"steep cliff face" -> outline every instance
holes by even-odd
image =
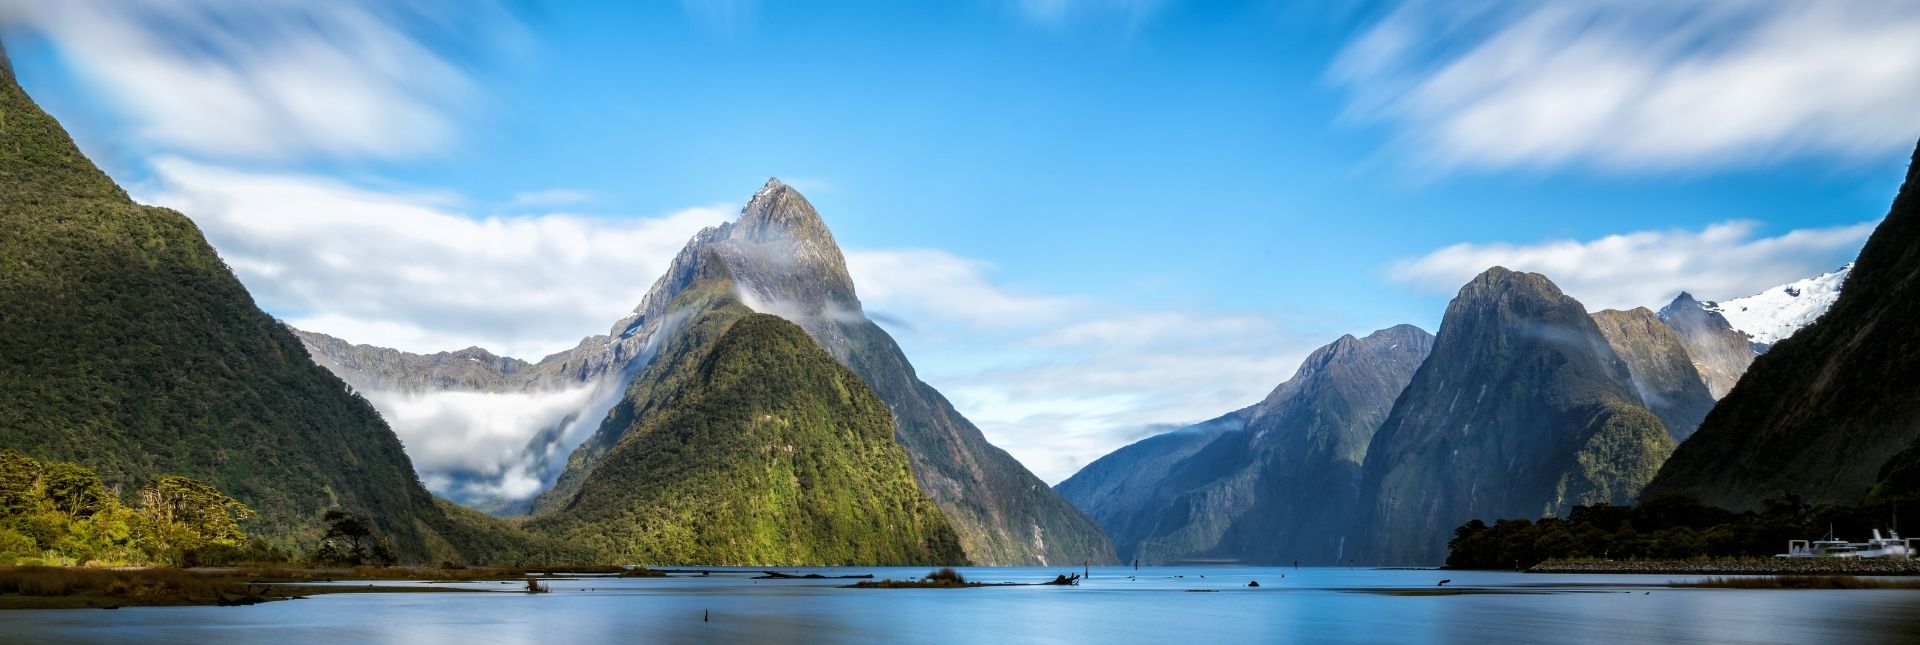
[[[1758,508],[1768,498],[1792,493],[1812,503],[1855,503],[1870,491],[1892,459],[1920,438],[1920,308],[1920,162],[1910,168],[1888,214],[1869,239],[1830,308],[1819,319],[1780,342],[1756,361],[1734,389],[1712,410],[1696,434],[1678,449],[1648,488],[1649,492],[1686,494],[1713,505],[1737,509]]]
[[[1592,316],[1610,346],[1626,365],[1632,386],[1647,408],[1658,416],[1676,443],[1686,440],[1713,406],[1714,399],[1687,349],[1687,345],[1676,330],[1647,308],[1637,308],[1629,311],[1605,310]]]
[[[1428,359],[1422,364],[1373,439],[1363,469],[1360,498],[1372,505],[1361,528],[1369,543],[1360,560],[1394,564],[1435,564],[1444,559],[1446,542],[1453,528],[1475,517],[1535,517],[1566,512],[1573,505],[1599,502],[1630,503],[1674,446],[1659,418],[1643,407],[1628,370],[1584,308],[1539,274],[1519,273],[1495,267],[1468,283],[1450,304]]]
[[[1711,310],[1684,291],[1659,312],[1660,319],[1669,325],[1679,337],[1695,369],[1706,383],[1710,396],[1717,401],[1730,391],[1765,346],[1756,346],[1748,335],[1733,328],[1723,316]]]
[[[894,440],[892,421],[883,402],[854,373],[836,362],[799,328],[779,317],[751,313],[725,294],[710,294],[708,303],[688,303],[697,310],[628,393],[614,417],[628,427],[561,509],[532,521],[529,528],[603,551],[622,561],[686,564],[939,564],[964,562],[963,550],[943,514],[917,489],[905,452]]]
[[[1432,336],[1415,327],[1402,325],[1358,338],[1347,336],[1312,353],[1293,376],[1258,404],[1200,425],[1141,441],[1094,462],[1057,488],[1102,523],[1124,559],[1160,564],[1186,559],[1215,559],[1265,563],[1291,562],[1324,563],[1340,562],[1358,498],[1360,468],[1374,432],[1431,347]]]
[[[725,280],[730,295],[754,311],[777,315],[798,325],[834,358],[854,371],[885,401],[893,416],[896,440],[906,449],[920,488],[945,512],[972,562],[987,564],[1037,564],[1049,562],[1114,562],[1112,548],[1093,521],[1059,496],[1005,452],[993,446],[935,390],[921,381],[893,339],[864,315],[842,255],[826,225],[809,202],[795,190],[774,179],[754,195],[736,222],[702,231],[684,248],[632,315],[618,322],[606,340],[583,342],[581,350],[542,361],[542,366],[559,359],[561,374],[606,362],[603,354],[590,350],[597,344],[619,346],[635,365],[643,365],[685,323],[685,313],[675,308],[683,294]],[[534,501],[535,514],[554,512],[579,493],[587,478],[620,440],[627,427],[609,421],[575,450],[554,487]]]

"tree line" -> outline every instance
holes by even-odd
[[[1525,519],[1499,519],[1490,525],[1476,518],[1455,529],[1446,566],[1467,569],[1523,569],[1550,560],[1593,559],[1622,560],[1685,560],[1731,558],[1765,558],[1784,552],[1789,540],[1814,539],[1833,533],[1843,539],[1862,541],[1871,530],[1895,528],[1901,511],[1919,510],[1909,503],[1810,506],[1794,496],[1766,501],[1759,511],[1736,512],[1708,506],[1683,495],[1662,495],[1629,507],[1604,504],[1574,507],[1565,517],[1544,517],[1537,521]]]
[[[179,475],[157,475],[135,492],[132,505],[110,490],[95,472],[74,462],[39,461],[12,450],[0,451],[0,565],[143,565],[208,566],[246,562],[285,563],[299,559],[287,550],[247,536],[240,524],[255,515],[251,508],[207,484]],[[329,529],[305,560],[326,564],[385,564],[394,559],[385,541],[356,516],[335,510],[322,517]]]

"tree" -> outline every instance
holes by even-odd
[[[173,475],[160,475],[138,492],[140,514],[149,522],[150,540],[156,553],[176,555],[211,545],[234,546],[242,544],[246,536],[237,523],[253,516],[252,509],[211,486],[189,478]]]
[[[388,564],[394,561],[394,557],[387,544],[356,516],[341,510],[328,510],[322,518],[329,526],[318,549],[314,552],[313,559],[323,563],[356,565],[365,564]]]
[[[53,504],[54,508],[64,514],[71,520],[85,519],[106,508],[109,503],[119,501],[107,492],[101,479],[90,470],[70,462],[52,462],[44,465],[41,475],[41,484],[46,498]]]

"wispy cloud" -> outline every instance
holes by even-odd
[[[983,327],[1009,327],[1041,323],[1056,319],[1067,311],[1069,300],[1062,298],[1026,294],[996,285],[988,278],[989,265],[936,249],[848,251],[846,259],[864,306],[881,312],[925,314]]]
[[[1475,275],[1494,265],[1544,274],[1591,310],[1645,306],[1657,308],[1684,290],[1702,299],[1718,300],[1749,295],[1777,285],[1829,271],[1856,255],[1878,222],[1828,228],[1796,229],[1774,237],[1759,237],[1760,224],[1750,221],[1731,221],[1696,230],[1639,231],[1584,241],[1556,240],[1529,244],[1495,243],[1454,245],[1392,264],[1386,271],[1390,279],[1441,293],[1451,293]]]
[[[0,8],[8,25],[37,31],[47,37],[82,76],[105,93],[138,125],[138,135],[166,149],[227,158],[281,160],[314,154],[346,158],[398,158],[441,150],[455,138],[453,114],[479,96],[463,62],[473,50],[497,48],[518,32],[518,24],[502,6],[491,1],[386,3],[356,0],[311,3],[235,0],[7,0]]]
[[[178,209],[192,217],[264,308],[287,317],[296,326],[364,343],[423,353],[478,345],[531,360],[571,346],[628,313],[695,231],[730,219],[737,209],[726,206],[695,208],[651,218],[620,219],[554,214],[478,218],[458,211],[458,203],[440,196],[367,190],[316,177],[241,171],[168,157],[155,162],[155,183],[141,191],[142,200]]]
[[[850,251],[847,258],[864,305],[902,343],[924,379],[942,391],[986,436],[1048,482],[1060,481],[1094,459],[1150,433],[1212,417],[1256,402],[1285,377],[1309,350],[1331,339],[1302,337],[1272,317],[1256,313],[1223,314],[1121,306],[1087,297],[1033,293],[996,282],[988,264],[939,250]]]
[[[1920,131],[1920,3],[1873,0],[1816,2],[1680,2],[1407,3],[1349,43],[1329,75],[1353,94],[1349,117],[1400,125],[1406,156],[1432,168],[1484,168],[1588,166],[1616,171],[1744,166],[1804,155],[1852,161],[1905,151]]]

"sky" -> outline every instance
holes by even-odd
[[[918,370],[993,440],[1050,483],[1127,442],[1255,403],[1317,345],[1405,322],[1433,331],[1458,285],[1493,264],[1545,273],[1591,309],[1660,306],[1684,289],[1705,300],[1734,298],[1831,269],[1853,258],[1897,189],[1920,126],[1920,4],[1905,2],[1332,2],[1093,0],[796,3],[747,0],[652,2],[0,0],[0,33],[21,83],[136,200],[180,209],[196,222],[264,309],[297,327],[422,353],[477,345],[530,360],[567,348],[624,316],[696,230],[728,220],[769,176],[799,188],[818,208],[844,248],[865,308],[899,340]],[[407,441],[418,462],[461,443]]]

